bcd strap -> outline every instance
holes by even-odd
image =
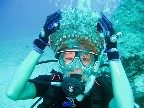
[[[60,72],[58,72],[53,69],[52,68],[51,74],[52,72],[52,76],[51,81],[57,81],[61,82],[63,79],[63,74]]]
[[[54,95],[57,93],[55,93],[57,88],[56,86],[49,86],[48,90],[46,92],[43,96],[43,103],[47,105],[51,105],[53,102]],[[51,81],[56,81],[57,83],[57,81],[61,82],[63,80],[63,76],[62,73],[58,72],[54,70],[53,69],[51,73],[52,73]]]
[[[46,93],[42,96],[43,100],[44,101],[40,104],[39,104],[37,108],[47,108],[47,106],[51,106],[52,105],[52,101],[54,96],[53,97],[55,89],[56,88],[50,87],[49,88]]]
[[[102,94],[102,88],[106,89],[104,91],[108,93],[110,93],[106,91],[108,90],[109,91],[111,87],[111,80],[110,73],[106,72],[101,72],[103,73],[100,73],[96,80],[94,85],[93,86],[91,93],[91,104],[92,108],[101,108],[102,107],[104,103],[102,103],[102,96],[103,92]]]
[[[40,104],[39,104],[37,108],[47,108],[47,106],[49,106],[53,105],[53,101],[54,95],[56,93],[54,93],[56,89],[56,87],[54,86],[49,86],[48,90],[47,90],[41,98],[43,99],[43,102]],[[56,74],[52,74],[51,77],[50,81],[51,79],[51,81],[55,81],[55,78],[57,81],[57,76],[53,76]]]
[[[100,86],[95,84],[92,89],[91,100],[91,107],[94,108],[100,108],[101,104],[101,90]]]
[[[46,93],[44,94],[43,98],[43,102],[46,104],[50,104],[54,96],[53,97],[55,89],[55,88],[50,86]]]

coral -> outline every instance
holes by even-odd
[[[144,25],[144,2],[141,0],[124,0],[119,7],[114,13],[112,17],[112,20],[116,31],[121,31],[123,32],[123,36],[119,39],[118,44],[118,48],[120,52],[122,57],[121,57],[123,64],[125,70],[128,77],[133,90],[134,95],[136,103],[143,104],[144,106],[144,92],[143,94],[144,89],[144,85],[143,80],[139,80],[142,79],[143,79],[144,69],[144,41],[143,37]]]

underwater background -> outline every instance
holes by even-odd
[[[104,1],[99,0],[0,0],[0,90],[0,108],[28,108],[38,99],[21,100],[17,101],[13,101],[7,98],[5,94],[6,87],[7,87],[14,73],[17,69],[20,64],[29,53],[32,49],[32,44],[34,39],[38,37],[39,33],[45,22],[47,16],[52,13],[60,9],[66,9],[69,7],[77,7],[79,2],[80,1],[85,7],[90,5],[92,9],[99,12],[103,12],[110,20],[112,22],[116,32],[121,32],[124,34],[119,38],[118,43],[118,48],[120,52],[123,65],[132,88],[134,94],[135,100],[138,104],[144,105],[144,34],[143,36],[144,28],[144,0],[102,0]],[[31,77],[35,77],[41,74],[45,74],[49,72],[53,68],[58,69],[58,63],[50,63],[48,64],[44,64],[36,66],[36,68]],[[51,49],[46,49],[46,50],[40,61],[50,59],[50,60],[54,59],[53,53]],[[52,55],[50,57],[47,55]]]

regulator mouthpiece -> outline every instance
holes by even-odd
[[[63,85],[62,83],[62,88],[65,94],[69,97],[73,97],[73,98],[77,96],[83,92],[83,87],[81,83],[79,83],[81,82],[74,78],[64,78]]]

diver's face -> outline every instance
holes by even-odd
[[[92,58],[90,54],[79,54],[77,58],[76,56],[76,52],[75,52],[72,50],[68,51],[70,52],[66,52],[63,54],[63,58],[65,65],[71,65],[72,62],[74,62],[73,72],[76,73],[82,72],[82,70],[83,70],[85,66],[89,66],[91,62]]]
[[[60,56],[59,57],[59,63],[61,67],[63,72],[66,73],[67,76],[70,77],[74,75],[74,74],[78,74],[82,76],[82,79],[84,79],[90,71],[94,71],[94,67],[98,58],[97,54],[96,54],[92,52],[88,52],[84,50],[72,49],[68,49],[70,50],[66,50],[59,52]]]

